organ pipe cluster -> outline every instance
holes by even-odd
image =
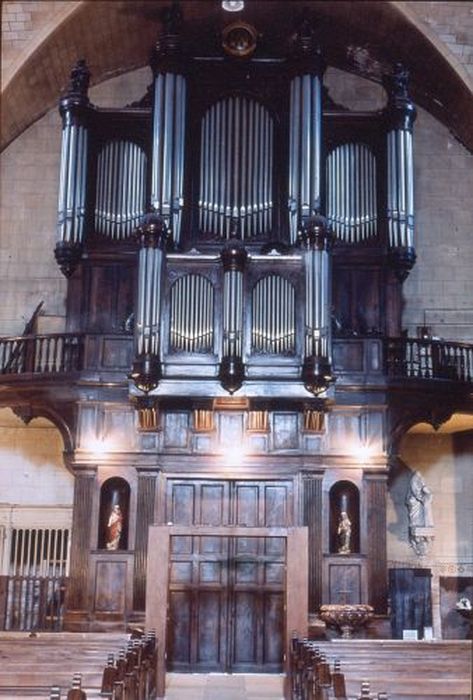
[[[95,210],[95,231],[113,240],[122,240],[130,237],[145,213],[147,158],[142,148],[133,142],[121,140],[112,140],[104,145],[99,154],[97,164],[96,201]]]
[[[243,331],[243,275],[247,257],[246,249],[236,243],[228,246],[223,250],[221,256],[224,274],[223,291],[223,349],[219,375],[223,387],[230,393],[234,393],[242,384],[244,377],[244,367],[242,359]]]
[[[206,111],[201,123],[201,144],[199,210],[199,225],[202,232],[229,239],[235,226],[242,240],[271,232],[272,228],[273,119],[264,106],[252,99],[236,96],[216,102]]]
[[[292,244],[296,243],[298,234],[304,222],[316,213],[320,212],[321,202],[322,124],[322,80],[324,65],[320,55],[315,46],[312,29],[304,22],[297,35],[296,46],[297,53],[295,69],[296,75],[292,78],[290,86],[289,167],[288,200],[290,238]]]
[[[265,277],[258,281],[253,290],[252,295],[252,351],[258,353],[295,354],[295,329],[296,323],[295,290],[292,284],[281,276],[272,274]]]
[[[86,212],[88,135],[88,112],[89,100],[87,95],[90,77],[90,73],[84,60],[79,60],[71,71],[69,87],[60,102],[60,112],[63,124],[58,209],[58,239],[55,251],[56,259],[63,273],[67,276],[71,275],[81,257],[84,235]]]
[[[154,84],[153,134],[151,201],[153,209],[163,217],[167,225],[172,231],[175,243],[179,243],[184,199],[183,186],[184,164],[185,126],[186,100],[186,82],[184,76],[171,72],[160,72],[155,75]]]
[[[330,235],[324,218],[320,216],[311,218],[304,227],[302,239],[305,250],[305,278],[306,284],[305,313],[304,356],[302,375],[305,387],[314,394],[318,394],[327,389],[329,384],[333,381],[331,369],[331,298],[330,251]]]
[[[212,283],[205,276],[198,274],[188,274],[178,278],[171,288],[170,303],[170,349],[175,352],[185,352],[208,353],[213,352],[214,332],[214,289]]]
[[[337,147],[328,155],[326,167],[326,210],[327,220],[336,238],[348,244],[356,244],[377,236],[376,160],[374,155],[366,145],[359,143],[346,143]]]
[[[140,247],[138,259],[138,292],[136,308],[135,335],[135,362],[130,376],[141,391],[148,392],[156,387],[161,377],[160,352],[160,337],[161,303],[165,256],[164,250],[166,243],[168,232],[163,218],[155,214],[147,214],[136,232],[140,242]]]
[[[388,132],[387,137],[387,210],[390,258],[397,275],[401,281],[406,278],[416,259],[414,244],[414,174],[412,129],[416,116],[416,110],[408,95],[407,86],[409,74],[402,65],[397,64],[392,75],[386,81],[389,97],[387,111]]]

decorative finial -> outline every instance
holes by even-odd
[[[69,84],[67,89],[67,93],[76,95],[87,96],[91,74],[84,59],[79,59],[71,70]]]

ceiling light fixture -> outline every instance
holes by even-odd
[[[244,0],[222,0],[222,9],[229,12],[236,12],[240,11],[244,9]]]

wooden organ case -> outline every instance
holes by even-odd
[[[169,575],[168,658],[171,669],[277,670],[283,661],[287,555],[282,529],[306,527],[308,599],[299,604],[313,615],[324,602],[370,602],[380,616],[386,613],[386,395],[381,344],[386,335],[399,335],[401,284],[413,263],[412,126],[416,113],[407,93],[405,72],[397,65],[386,79],[388,105],[381,113],[350,112],[333,103],[323,84],[324,64],[307,23],[302,23],[286,56],[263,55],[256,45],[257,32],[243,22],[225,28],[224,50],[200,58],[188,49],[176,15],[171,12],[153,61],[153,82],[142,101],[119,110],[94,107],[87,97],[89,74],[85,62],[78,62],[59,107],[64,121],[56,259],[68,278],[68,330],[84,334],[85,370],[77,387],[74,523],[66,620],[68,629],[105,629],[143,621],[146,609],[148,534],[151,525],[181,528],[166,550]],[[339,540],[342,512],[352,523],[348,540]],[[258,537],[244,537],[244,527],[258,529]]]

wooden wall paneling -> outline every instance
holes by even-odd
[[[303,491],[304,501],[303,505],[304,513],[304,525],[307,526],[309,543],[308,554],[309,613],[317,613],[322,601],[322,567],[323,541],[322,537],[323,529],[322,488],[322,476],[315,476],[311,475],[304,478],[303,483]]]
[[[82,610],[88,610],[89,556],[91,541],[91,532],[94,497],[94,491],[96,487],[96,479],[94,474],[78,472],[75,477],[72,532],[70,566],[70,570],[66,606],[67,611]]]
[[[387,585],[386,552],[386,502],[387,478],[385,474],[365,474],[364,478],[366,486],[366,501],[365,505],[366,519],[366,551],[368,566],[368,603],[373,606],[376,614],[385,614],[387,606]]]
[[[138,473],[137,500],[137,509],[134,566],[133,581],[133,609],[139,611],[145,611],[146,577],[146,571],[148,539],[148,531],[149,527],[154,521],[156,489],[156,483],[157,479],[156,474]]]

